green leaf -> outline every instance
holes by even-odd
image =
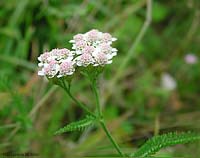
[[[172,133],[162,134],[164,135],[155,136],[149,140],[136,151],[135,153],[131,154],[131,157],[146,157],[154,154],[160,150],[161,149],[170,146],[178,144],[183,144],[191,142],[198,140],[200,140],[200,134],[192,132],[184,132],[180,133],[174,132],[170,132]]]
[[[67,125],[62,128],[60,128],[57,132],[56,130],[55,134],[60,134],[66,132],[81,130],[82,130],[88,126],[92,124],[96,121],[96,118],[94,116],[88,115],[87,114],[86,118],[83,119],[79,121],[75,122],[73,122]]]

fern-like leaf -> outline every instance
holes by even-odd
[[[93,122],[97,119],[93,116],[89,115],[87,115],[86,118],[83,119],[79,121],[75,122],[73,122],[67,125],[62,128],[60,128],[57,132],[56,130],[55,135],[60,134],[66,132],[75,131],[80,130],[78,131],[82,130],[93,123],[95,123]]]
[[[131,154],[131,157],[146,157],[154,154],[160,150],[161,149],[165,147],[172,146],[178,144],[182,144],[192,142],[198,140],[200,140],[200,134],[192,132],[183,132],[181,133],[173,132],[171,133],[165,134],[157,136],[155,136],[147,141],[147,142],[138,149],[135,153]]]

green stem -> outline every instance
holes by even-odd
[[[66,87],[65,81],[62,82],[63,84],[62,88],[66,91],[70,98],[80,107],[88,113],[93,116],[95,117],[97,116],[92,113],[94,112],[92,112],[82,103],[77,100],[71,93],[70,88],[70,83],[67,88],[67,85]]]
[[[96,80],[92,81],[92,88],[95,95],[96,100],[95,98],[96,101],[96,104],[99,117],[102,118],[103,116],[100,104],[99,97],[96,84]]]
[[[111,134],[107,128],[103,119],[100,121],[100,123],[107,136],[115,148],[122,157],[124,157],[124,155],[119,146],[115,141]]]
[[[111,142],[119,154],[123,157],[124,157],[124,155],[119,146],[115,141],[111,134],[107,128],[105,124],[102,111],[100,106],[99,97],[98,93],[97,88],[96,80],[95,80],[93,81],[92,82],[92,88],[95,94],[96,102],[97,109],[100,120],[100,123],[104,131]]]

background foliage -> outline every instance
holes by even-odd
[[[120,50],[112,65],[108,66],[100,80],[101,102],[105,109],[105,114],[109,128],[125,151],[132,152],[148,138],[155,134],[171,131],[198,130],[200,119],[200,88],[199,84],[200,76],[200,61],[193,65],[186,64],[183,57],[189,53],[193,53],[199,58],[200,29],[199,25],[200,13],[200,2],[196,0],[165,1],[153,0],[151,23],[141,40],[134,46],[142,27],[146,20],[146,0],[63,0],[0,0],[0,7],[0,151],[20,153],[30,152],[37,153],[42,157],[75,157],[102,155],[113,156],[115,152],[103,133],[95,127],[88,128],[82,132],[68,133],[57,136],[53,135],[56,130],[70,122],[81,118],[84,114],[66,95],[63,90],[54,87],[45,80],[37,76],[37,56],[45,50],[49,50],[56,47],[72,47],[68,42],[74,34],[96,28],[103,32],[108,32],[119,39],[114,46]],[[88,82],[81,76],[76,76],[72,88],[73,92],[77,97],[88,105],[92,105],[94,102]],[[199,143],[188,145],[181,145],[160,151],[157,155],[176,156],[187,155],[187,157],[193,157],[200,154]],[[177,86],[174,91],[167,91],[160,85],[162,73],[168,73],[176,80]]]

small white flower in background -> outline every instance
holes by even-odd
[[[61,49],[56,49],[58,48],[51,50],[50,52],[46,52],[42,54],[38,57],[39,62],[40,61],[38,65],[40,68],[39,72],[38,70],[38,75],[41,76],[47,76],[48,78],[52,78],[56,76],[59,77],[70,75],[72,75],[75,70],[74,66],[75,62],[72,61],[73,57],[73,52],[65,48]]]
[[[163,88],[169,91],[175,90],[177,86],[176,80],[169,74],[167,73],[163,73],[161,77],[161,84],[162,88]]]
[[[197,56],[193,54],[187,54],[185,57],[185,62],[188,64],[196,64],[198,60]]]
[[[112,47],[111,45],[113,41],[116,41],[117,39],[112,37],[109,33],[103,33],[95,29],[94,29],[90,31],[85,33],[86,34],[78,34],[73,37],[73,38],[74,39],[69,41],[73,44],[72,49],[74,49],[75,53],[77,56],[75,60],[78,66],[83,66],[85,67],[89,65],[98,66],[103,66],[107,64],[111,64],[112,62],[112,58],[117,55],[117,49]]]

